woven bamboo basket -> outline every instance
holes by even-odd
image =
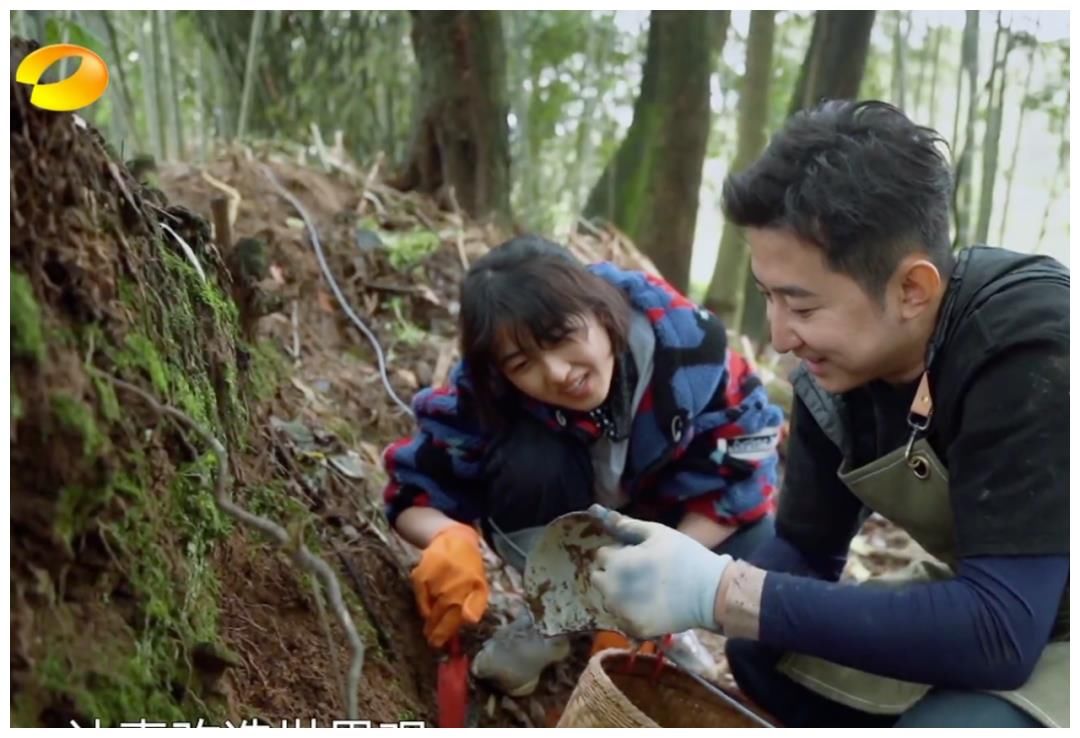
[[[593,655],[573,692],[556,727],[575,727],[676,728],[709,727],[741,728],[762,726],[726,703],[684,672],[666,665],[655,678],[656,656],[639,654],[631,663],[629,651],[621,649],[608,649]]]

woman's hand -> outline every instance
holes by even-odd
[[[707,548],[714,549],[726,540],[738,529],[734,526],[721,524],[702,514],[692,511],[685,514],[676,528],[684,534],[692,538]]]
[[[440,648],[466,624],[477,624],[488,607],[489,590],[480,545],[479,534],[471,527],[455,522],[440,530],[425,548],[420,561],[410,574],[419,611],[425,620],[425,637],[433,647]]]

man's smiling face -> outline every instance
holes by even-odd
[[[747,228],[753,275],[766,298],[772,345],[780,353],[792,352],[801,359],[822,389],[835,393],[844,392],[877,379],[898,381],[908,377],[899,375],[912,364],[910,327],[906,325],[898,305],[898,291],[891,282],[887,287],[882,301],[875,300],[850,276],[830,270],[821,249],[788,230],[780,228]]]

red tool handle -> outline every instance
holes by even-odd
[[[448,654],[439,664],[437,683],[438,719],[440,728],[465,728],[467,707],[468,674],[469,668],[467,655],[462,651],[458,634],[454,635],[447,644]]]

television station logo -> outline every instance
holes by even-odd
[[[90,105],[103,95],[109,83],[109,71],[101,57],[90,49],[72,44],[62,43],[41,47],[25,57],[16,69],[16,81],[33,87],[30,98],[30,103],[42,109],[59,112],[74,111]],[[73,57],[81,60],[76,72],[61,81],[48,83],[38,82],[46,70],[56,62]]]

